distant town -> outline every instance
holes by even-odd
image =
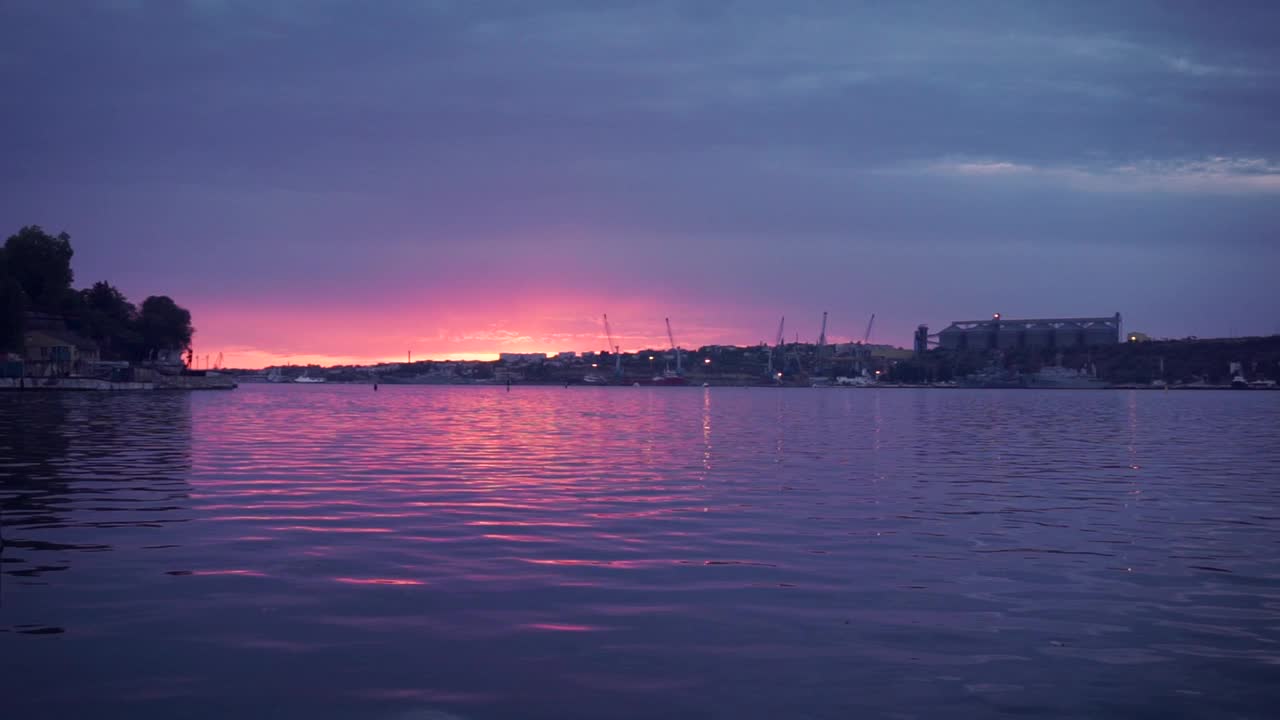
[[[1140,331],[1123,332],[1121,315],[1015,319],[996,313],[989,318],[955,321],[934,335],[925,324],[916,328],[912,349],[870,343],[875,316],[871,316],[861,342],[827,342],[825,313],[817,342],[785,342],[785,317],[779,321],[774,342],[747,346],[709,345],[691,349],[679,347],[667,321],[668,346],[624,352],[615,341],[606,315],[602,317],[602,351],[503,354],[495,361],[427,361],[338,366],[279,366],[260,369],[225,369],[205,358],[202,368],[190,349],[195,331],[190,313],[166,296],[150,296],[138,307],[105,280],[79,290],[73,289],[70,236],[27,225],[7,240],[0,252],[0,389],[231,389],[241,382],[413,384],[536,384],[658,386],[709,385],[820,387],[961,387],[1081,389],[1114,387],[1275,389],[1280,378],[1280,336],[1228,339],[1157,340]]]
[[[780,331],[777,343],[745,346],[709,345],[687,350],[674,345],[627,352],[613,351],[542,353],[504,353],[494,361],[430,361],[332,366],[277,366],[259,370],[226,370],[245,382],[316,382],[406,384],[478,384],[822,386],[845,387],[961,387],[1075,389],[1103,388],[1180,389],[1275,389],[1280,378],[1280,336],[1230,339],[1154,339],[1141,332],[1121,333],[1120,316],[1082,318],[1004,319],[999,314],[984,320],[956,321],[934,336],[925,325],[917,329],[915,347],[909,349],[865,342],[825,343],[784,342]]]

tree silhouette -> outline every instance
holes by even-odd
[[[143,301],[138,317],[137,327],[141,337],[143,352],[148,353],[152,351],[184,351],[189,349],[194,332],[189,311],[179,306],[169,296],[152,296]]]
[[[56,311],[66,303],[74,276],[70,263],[74,252],[69,242],[70,236],[65,232],[55,236],[49,235],[39,225],[25,226],[7,239],[2,252],[4,273],[15,280],[34,309]]]
[[[116,288],[104,281],[99,281],[90,288],[80,291],[80,302],[81,326],[85,334],[99,344],[103,358],[123,359],[137,354],[142,341],[138,326],[139,320],[137,308]]]

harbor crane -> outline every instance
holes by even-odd
[[[676,363],[676,375],[682,375],[682,367],[681,354],[679,349],[676,345],[670,323],[669,318],[664,318],[667,331],[673,352],[675,353]]]
[[[774,364],[774,356],[776,352],[780,355],[782,349],[785,318],[786,316],[782,316],[779,323],[775,341],[769,351],[768,360],[768,374],[771,380],[776,380]]]
[[[821,328],[815,351],[814,362],[814,375],[821,372],[823,365],[826,343],[826,331],[828,316],[828,312],[824,310],[823,314]]]
[[[606,312],[603,316],[603,323],[609,345],[609,349],[613,352],[615,361],[614,374],[617,377],[622,377],[623,373],[621,365],[621,361],[620,346],[615,344],[609,323]]]
[[[876,314],[872,313],[869,320],[861,342],[857,350],[857,366],[859,370],[865,374],[867,366],[870,364],[871,351],[869,347],[869,342]]]

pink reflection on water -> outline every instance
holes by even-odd
[[[499,521],[489,520],[478,520],[474,521],[469,521],[462,524],[470,526],[502,526],[525,527],[555,527],[560,528],[583,527],[590,527],[589,523],[571,522],[533,521],[503,520]]]
[[[382,578],[367,578],[335,577],[333,580],[341,583],[363,585],[381,585],[404,586],[416,586],[425,584],[423,581],[410,579]]]
[[[560,623],[531,623],[520,626],[526,629],[559,632],[595,632],[604,631],[610,629],[604,627],[578,624]]]
[[[285,531],[299,531],[323,533],[350,533],[354,534],[377,533],[389,533],[393,530],[386,528],[337,527],[322,527],[298,525],[296,526],[283,526],[268,528],[272,530]]]
[[[509,509],[526,510],[537,509],[538,505],[523,503],[494,501],[496,502],[452,501],[415,501],[404,504],[411,507],[436,508],[444,507],[449,508],[486,508]]]
[[[558,542],[554,539],[530,535],[504,534],[483,534],[481,537],[488,539],[500,540],[521,543],[547,543]]]
[[[669,565],[674,562],[668,559],[634,560],[598,560],[576,559],[548,559],[526,558],[513,558],[521,562],[538,565],[571,566],[584,566],[607,567],[625,569],[643,568]]]
[[[468,693],[422,688],[387,688],[383,689],[372,689],[356,693],[360,697],[383,700],[413,700],[437,702],[466,703],[476,703],[492,700],[493,696],[474,693]],[[454,716],[427,710],[421,717],[425,719],[434,718],[445,720]],[[406,719],[417,715],[405,715]]]
[[[266,577],[265,573],[257,571],[240,569],[222,569],[220,570],[195,570],[190,573],[194,576],[237,576]]]

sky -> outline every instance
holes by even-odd
[[[1280,334],[1280,2],[856,2],[316,0],[0,0],[0,235],[32,223],[71,234],[77,286],[108,279],[135,301],[165,293],[193,312],[197,355],[222,355],[227,366],[473,357],[605,348],[600,315],[607,312],[623,351],[664,345],[667,316],[681,346],[772,341],[782,315],[790,338],[816,340],[823,310],[834,340],[861,339],[871,313],[877,315],[871,341],[909,346],[915,326],[978,318],[1124,315],[1124,328],[1160,337]]]

